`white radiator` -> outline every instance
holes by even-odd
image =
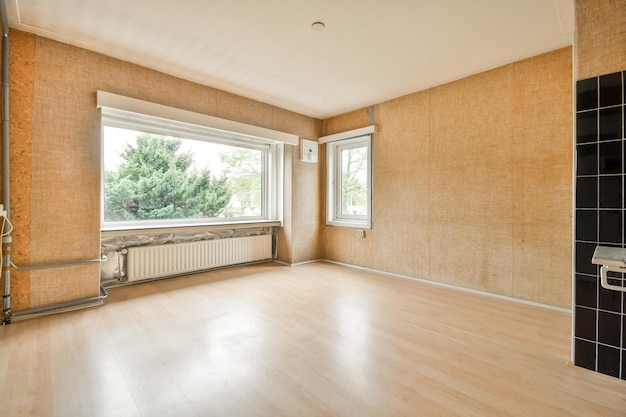
[[[267,235],[219,239],[182,243],[128,248],[127,263],[126,268],[129,282],[182,274],[219,267],[269,259],[272,259],[272,235]]]

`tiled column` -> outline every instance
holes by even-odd
[[[626,248],[625,200],[626,150],[623,125],[626,118],[626,71],[578,81],[576,89],[576,186],[575,267],[574,356],[576,365],[626,380],[626,298],[623,293],[605,289],[600,286],[599,267],[590,262],[597,245]],[[624,274],[611,273],[615,285],[624,285]]]

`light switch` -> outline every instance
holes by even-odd
[[[318,143],[310,140],[302,139],[301,142],[301,161],[314,163],[318,162]]]

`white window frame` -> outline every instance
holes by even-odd
[[[116,230],[126,230],[225,224],[278,222],[281,226],[283,221],[284,153],[284,144],[294,145],[298,143],[299,136],[187,111],[158,104],[98,91],[97,100],[102,113],[102,147],[104,147],[104,125],[149,133],[210,142],[262,150],[264,157],[263,165],[264,177],[262,181],[263,197],[262,216],[227,218],[177,219],[104,222],[104,160],[102,161],[101,210],[101,227],[103,231]]]
[[[369,127],[352,131],[320,138],[319,143],[326,143],[327,179],[327,210],[326,225],[369,229],[372,228],[373,189],[372,136],[375,131],[374,125]],[[350,215],[341,213],[342,196],[341,177],[341,160],[340,155],[342,151],[359,147],[367,147],[367,215]]]

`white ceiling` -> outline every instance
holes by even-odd
[[[53,0],[7,0],[7,8],[11,27],[96,51],[193,81],[310,116],[322,119],[444,83],[541,53],[571,45],[574,26],[574,0]],[[320,20],[326,24],[324,31],[313,31],[310,25]]]

